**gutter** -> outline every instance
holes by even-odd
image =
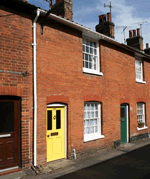
[[[34,81],[33,79],[34,83],[34,166],[37,166],[37,80],[36,65],[36,49],[37,51],[36,46],[37,46],[36,41],[36,24],[38,17],[39,19],[40,13],[40,9],[37,9],[37,13],[35,19],[34,18],[32,29],[33,27],[33,41],[32,45],[33,47],[33,60],[34,66],[33,64],[34,68]]]

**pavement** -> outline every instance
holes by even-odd
[[[93,165],[102,162],[106,161],[115,157],[119,156],[150,144],[150,138],[146,138],[130,143],[123,144],[116,148],[113,148],[108,150],[104,149],[99,151],[99,152],[91,154],[87,156],[81,157],[73,160],[65,159],[48,163],[47,165],[43,167],[41,166],[40,170],[34,169],[36,170],[38,174],[32,170],[30,169],[26,169],[16,173],[3,176],[0,177],[0,179],[49,179],[47,178],[51,179],[59,177],[76,171]]]

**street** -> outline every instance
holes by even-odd
[[[114,158],[94,165],[90,167],[85,168],[69,174],[56,178],[58,179],[81,179],[85,178],[96,179],[110,179],[114,178],[129,179],[135,179],[150,178],[150,145],[147,145],[143,147],[130,152]]]

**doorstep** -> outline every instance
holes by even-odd
[[[11,167],[13,168],[9,168],[1,172],[0,173],[0,179],[14,179],[14,178],[18,179],[25,175],[25,173],[23,172],[21,168],[17,167]]]

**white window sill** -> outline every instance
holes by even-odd
[[[146,81],[141,81],[136,79],[136,82],[139,83],[146,84]]]
[[[145,126],[141,128],[137,127],[138,132],[140,130],[149,129],[147,128],[149,127]]]
[[[96,135],[85,135],[84,138],[84,142],[86,142],[99,139],[106,137],[104,135],[100,135],[98,134]]]
[[[92,74],[96,75],[103,76],[103,73],[101,72],[97,72],[96,70],[92,70],[85,68],[83,68],[83,72],[85,73]]]

